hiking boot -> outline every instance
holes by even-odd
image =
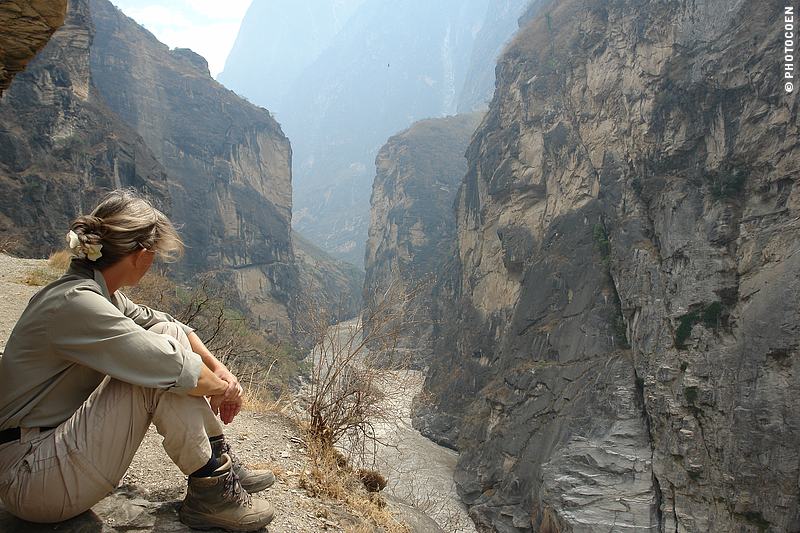
[[[237,475],[243,488],[250,494],[261,491],[271,486],[275,481],[275,475],[269,470],[250,470],[246,468],[232,451],[224,437],[211,440],[212,452],[216,458],[226,454],[231,458],[234,473]]]
[[[268,524],[274,518],[274,509],[270,504],[262,500],[252,500],[250,496],[242,487],[232,467],[231,459],[227,454],[223,454],[220,459],[224,463],[209,477],[189,477],[187,493],[179,512],[181,522],[194,529],[209,529],[217,527],[230,531],[239,531],[246,532],[259,530]]]

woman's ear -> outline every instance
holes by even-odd
[[[133,267],[137,268],[141,267],[143,263],[146,259],[146,255],[149,251],[145,249],[141,248],[136,251],[131,253],[131,258],[133,262]]]

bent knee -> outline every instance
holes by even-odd
[[[151,326],[148,330],[155,333],[164,334],[169,335],[173,337],[178,338],[183,331],[176,323],[164,321],[165,322],[159,322]]]
[[[152,332],[170,336],[178,340],[184,347],[191,347],[187,336],[183,329],[177,323],[171,322],[159,322],[147,329]]]

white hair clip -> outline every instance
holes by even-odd
[[[73,256],[80,258],[88,258],[89,260],[94,262],[102,256],[101,252],[102,244],[82,244],[77,234],[72,230],[70,230],[67,235],[67,242]]]

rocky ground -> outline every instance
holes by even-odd
[[[276,507],[276,518],[269,527],[269,532],[367,531],[361,521],[341,503],[310,497],[298,484],[308,459],[301,433],[291,417],[273,410],[252,408],[242,412],[233,423],[226,427],[226,434],[235,452],[246,465],[272,469],[278,479],[275,484],[262,495]],[[118,490],[95,506],[91,511],[63,524],[38,525],[21,522],[0,509],[0,531],[35,533],[47,531],[86,532],[191,532],[177,520],[177,510],[186,488],[186,478],[169,459],[161,447],[159,435],[151,427]],[[4,303],[0,308],[0,347],[4,347],[8,336],[30,297],[39,288],[28,284],[41,278],[47,267],[44,261],[20,259],[0,254],[0,293]],[[418,521],[417,531],[427,531],[424,517],[415,517]]]

